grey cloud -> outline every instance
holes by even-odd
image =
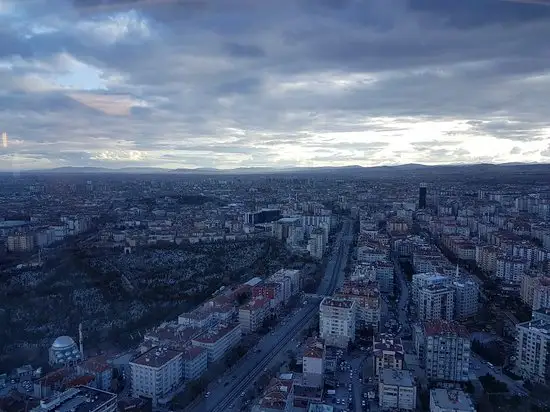
[[[520,154],[521,152],[521,148],[517,146],[515,146],[510,150],[510,154],[514,155],[516,154]]]
[[[23,40],[9,24],[0,29],[14,39],[13,43],[0,45],[0,57],[17,54],[46,61],[62,50],[108,74],[121,75],[125,81],[108,91],[144,98],[148,107],[131,107],[128,116],[114,118],[69,99],[63,92],[30,95],[9,93],[0,102],[0,122],[7,124],[14,134],[30,139],[55,140],[62,132],[76,143],[91,136],[118,136],[140,151],[167,149],[160,139],[177,142],[202,139],[187,149],[225,154],[264,155],[268,145],[293,144],[314,148],[316,135],[333,132],[380,132],[389,142],[351,144],[334,141],[327,143],[329,149],[378,151],[405,131],[402,126],[375,118],[403,118],[421,120],[470,120],[471,136],[488,135],[516,141],[548,139],[540,130],[550,126],[545,105],[548,83],[523,81],[546,71],[547,40],[550,36],[550,17],[541,7],[491,2],[465,0],[461,2],[402,0],[364,2],[325,0],[321,6],[312,0],[266,1],[264,8],[239,0],[233,8],[213,1],[161,3],[154,7],[123,0],[107,2],[74,0],[83,18],[99,20],[111,10],[124,11],[132,5],[147,21],[154,34],[150,39],[134,38],[107,45],[71,27]],[[334,91],[322,85],[279,93],[276,84],[272,90],[263,87],[275,79],[301,80],[292,76],[299,75],[314,80],[328,73],[347,75],[369,72],[377,81]],[[473,159],[469,154],[452,147],[460,132],[443,132],[441,141],[416,142],[412,147],[428,159]],[[218,145],[230,127],[247,131],[241,142]],[[63,11],[59,2],[59,16],[73,16],[70,9]],[[13,122],[14,116],[24,116],[25,122]],[[11,80],[2,74],[1,85]],[[93,141],[97,148],[106,143]],[[32,67],[24,70],[32,74]]]
[[[265,53],[263,49],[255,45],[247,44],[242,44],[229,42],[225,44],[225,48],[231,57],[236,57],[253,58],[264,57]]]

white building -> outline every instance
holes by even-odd
[[[290,279],[291,289],[290,291],[291,295],[297,294],[300,290],[301,278],[301,274],[300,270],[294,269],[280,269],[268,278],[271,281],[276,281],[284,279]]]
[[[32,234],[26,233],[16,233],[7,237],[7,247],[8,251],[13,252],[28,252],[33,250],[35,245],[34,238]]]
[[[183,353],[179,351],[174,350],[163,347],[154,347],[129,363],[130,367],[132,394],[133,397],[143,397],[151,399],[154,406],[168,402],[175,393],[180,387],[183,381]]]
[[[418,296],[418,314],[419,320],[436,320],[440,319],[445,320],[452,320],[454,315],[454,291],[450,287],[442,285],[431,285],[419,289]]]
[[[550,320],[543,318],[537,318],[539,319],[517,324],[517,358],[516,365],[519,370],[522,377],[535,382],[544,383],[549,383],[550,371]]]
[[[405,354],[401,339],[392,335],[385,333],[387,334],[380,334],[373,337],[373,361],[374,375],[378,376],[383,369],[403,369],[403,366]]]
[[[207,367],[207,358],[208,360],[207,351],[203,348],[193,346],[186,349],[183,353],[183,376],[185,380],[195,380],[199,378],[206,371]]]
[[[250,301],[239,308],[239,321],[243,333],[248,333],[256,331],[257,329],[261,327],[265,319],[269,313],[270,305],[269,299],[262,296],[260,296],[250,300]]]
[[[412,298],[413,303],[418,304],[419,300],[419,291],[423,288],[434,285],[438,285],[449,286],[452,281],[451,277],[442,275],[438,273],[427,272],[429,273],[419,273],[413,275],[411,284]]]
[[[479,307],[479,292],[478,285],[472,280],[457,280],[453,282],[452,287],[454,291],[454,319],[465,319],[476,315]]]
[[[378,392],[379,398],[379,406],[385,410],[416,410],[416,400],[417,396],[416,385],[412,372],[408,370],[394,369],[382,369],[380,375]]]
[[[435,388],[430,390],[430,412],[475,412],[476,410],[470,397],[462,391],[453,389]]]
[[[520,283],[522,276],[526,271],[528,267],[527,261],[522,258],[506,255],[497,257],[496,268],[496,277],[507,283]]]
[[[458,382],[464,382],[469,380],[470,342],[469,335],[465,327],[455,322],[439,321],[428,321],[415,330],[415,345],[425,369],[426,377],[430,380],[435,381]]]
[[[320,339],[310,338],[306,343],[304,353],[302,360],[303,372],[303,383],[305,386],[318,387],[323,387],[323,382],[325,367],[325,359],[326,351],[324,342]]]
[[[325,297],[320,304],[320,335],[325,341],[327,345],[347,348],[349,342],[355,341],[356,317],[357,304],[354,300],[348,299],[335,298]]]
[[[239,343],[241,339],[241,327],[239,323],[231,323],[229,324],[219,324],[214,327],[207,330],[198,336],[192,339],[192,346],[201,347],[207,349],[208,359],[208,363],[219,361],[228,351]]]
[[[324,230],[320,228],[317,228],[312,231],[308,241],[307,249],[311,256],[316,259],[320,259],[323,257],[325,250],[325,234]]]

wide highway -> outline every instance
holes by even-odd
[[[314,317],[318,312],[319,300],[308,299],[308,303],[293,313],[285,323],[280,325],[271,333],[264,336],[252,351],[247,354],[233,369],[218,381],[214,382],[208,389],[210,393],[209,397],[202,400],[189,409],[195,412],[219,412],[231,409],[231,405],[241,398],[242,394],[247,392],[254,382],[272,362],[276,358],[282,353],[292,339],[297,337],[304,328]],[[349,249],[352,238],[352,225],[350,221],[346,220],[335,241],[331,256],[327,264],[324,276],[318,290],[318,295],[331,295],[343,279],[344,269],[347,263]]]

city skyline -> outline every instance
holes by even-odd
[[[448,1],[410,0],[375,1],[291,0],[285,2],[237,0],[229,4],[212,1],[126,1],[42,0],[22,1],[0,0],[0,34],[5,40],[0,47],[0,133],[0,169],[4,171],[77,166],[114,168],[129,167],[198,168],[365,166],[410,164],[537,163],[550,163],[550,127],[544,103],[550,83],[544,43],[550,34],[550,9],[545,1]]]

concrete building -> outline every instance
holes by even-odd
[[[416,403],[417,393],[415,380],[412,372],[408,370],[394,369],[382,369],[380,375],[378,392],[379,398],[379,406],[385,410],[416,410]]]
[[[151,399],[153,406],[164,404],[169,401],[182,384],[183,380],[183,353],[164,347],[154,347],[137,358],[129,362],[131,378],[132,396]]]
[[[419,320],[452,320],[454,316],[454,290],[450,287],[441,284],[439,285],[431,285],[421,288],[418,292],[418,314]]]
[[[378,333],[381,316],[381,303],[380,292],[377,281],[345,281],[342,287],[335,293],[335,297],[347,299],[352,299],[357,302],[356,323],[356,328],[368,328],[372,329],[374,333]]]
[[[342,348],[347,348],[348,344],[355,341],[356,319],[357,303],[351,299],[333,298],[325,297],[320,304],[320,320],[319,325],[321,338],[324,339],[327,345],[336,346]]]
[[[192,346],[183,351],[183,376],[185,380],[195,380],[199,378],[206,371],[207,367],[207,361],[208,357],[206,349]]]
[[[269,314],[269,299],[262,296],[260,296],[250,300],[250,301],[239,308],[239,321],[243,333],[248,333],[256,331],[257,329],[261,327],[264,321]]]
[[[543,273],[529,271],[522,276],[520,290],[520,295],[523,302],[529,306],[530,306],[533,311],[543,308],[550,307],[550,277]]]
[[[422,273],[414,274],[411,282],[412,302],[417,305],[419,301],[419,296],[420,290],[426,287],[435,285],[450,286],[453,278],[437,273],[428,272],[426,273]]]
[[[491,245],[477,245],[476,248],[476,263],[479,268],[486,273],[494,273],[496,270],[496,263],[498,255],[502,252],[500,250],[498,247]]]
[[[539,319],[517,324],[517,358],[516,365],[524,379],[528,379],[534,382],[545,383],[550,383],[550,321],[544,318],[538,317]]]
[[[475,412],[476,410],[470,397],[462,391],[453,389],[435,388],[430,390],[430,412]]]
[[[379,376],[381,370],[386,369],[403,369],[403,365],[405,356],[404,348],[401,339],[390,334],[385,333],[383,334],[375,335],[373,338],[373,359],[374,375]]]
[[[469,380],[470,342],[469,335],[465,327],[455,322],[438,320],[436,321],[427,321],[415,329],[415,346],[419,354],[420,359],[425,368],[426,377],[432,381],[457,382],[464,382]]]
[[[218,361],[220,359],[232,348],[240,342],[242,333],[240,324],[237,321],[236,323],[220,324],[213,328],[207,330],[198,336],[192,339],[192,345],[206,349],[209,363]]]
[[[325,231],[320,228],[316,228],[312,230],[312,231],[308,241],[307,249],[311,256],[316,259],[320,259],[323,257],[325,250]]]
[[[46,400],[41,401],[40,405],[30,410],[32,412],[69,412],[73,411],[84,412],[113,412],[117,411],[117,395],[109,392],[85,386],[78,386],[69,389]]]
[[[528,267],[527,261],[523,258],[518,257],[514,257],[510,255],[502,255],[497,258],[496,267],[496,277],[506,283],[520,283],[522,276],[526,271]]]
[[[34,238],[33,234],[27,233],[21,233],[19,232],[12,235],[8,236],[7,241],[7,250],[10,252],[29,252],[33,250],[35,245]]]
[[[305,386],[318,387],[323,387],[323,382],[325,367],[325,361],[326,351],[324,342],[321,339],[311,338],[306,343],[304,353],[302,360],[303,372],[303,383]]]
[[[454,303],[454,318],[458,320],[466,319],[476,315],[479,308],[479,294],[478,285],[472,280],[456,280],[451,284],[454,291],[453,305]]]
[[[291,287],[290,294],[294,295],[300,292],[301,288],[301,274],[300,270],[294,269],[280,269],[268,278],[271,281],[277,281],[285,279],[289,279]]]

